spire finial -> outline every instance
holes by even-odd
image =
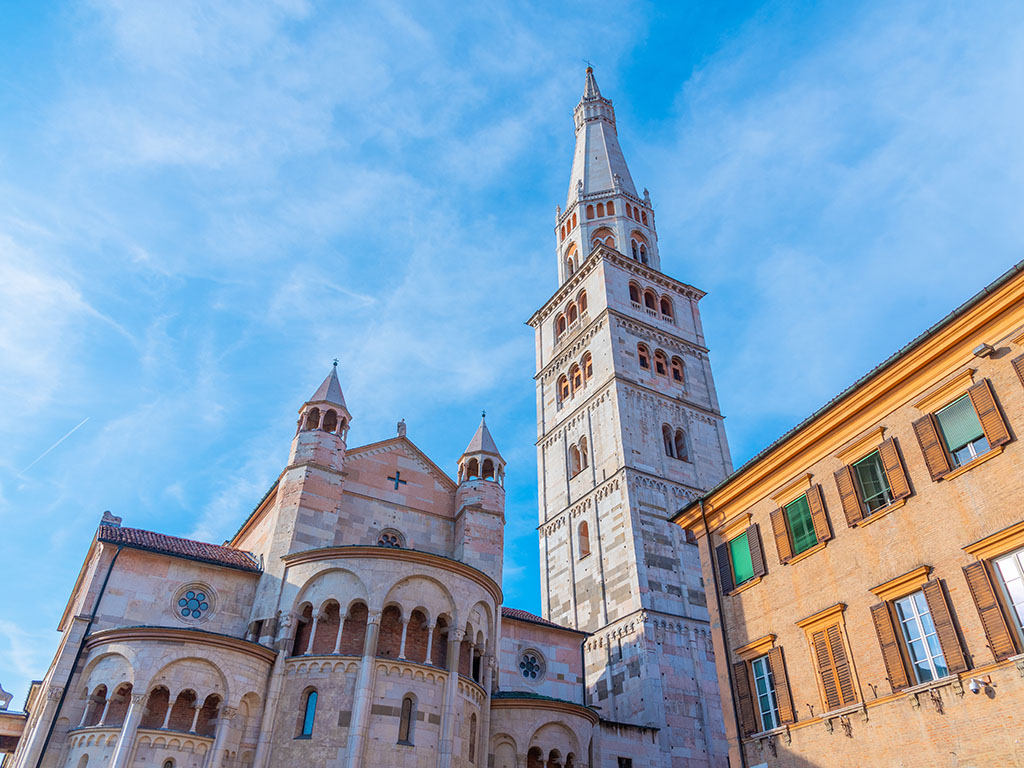
[[[336,368],[338,366],[339,360],[338,358],[334,358],[333,361],[333,366]]]
[[[486,411],[484,410],[482,410],[482,420],[485,419],[486,415]]]

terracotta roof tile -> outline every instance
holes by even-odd
[[[581,630],[578,630],[555,623],[524,610],[503,606],[502,609],[502,617],[536,624],[547,627],[580,634],[590,634]]]
[[[262,569],[249,553],[226,546],[211,544],[167,535],[140,529],[101,524],[96,537],[101,541],[134,548],[252,572],[258,572]]]

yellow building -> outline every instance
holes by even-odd
[[[680,512],[674,521],[697,537],[708,595],[717,668],[723,699],[731,766],[1024,766],[1024,449],[1019,438],[1024,428],[1024,262],[1020,263]]]

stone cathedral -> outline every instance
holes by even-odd
[[[702,291],[662,274],[654,210],[648,193],[638,194],[618,142],[614,112],[587,68],[583,98],[575,109],[575,150],[566,205],[555,217],[558,289],[530,321],[536,336],[540,555],[543,617],[502,605],[505,462],[483,419],[458,462],[454,479],[417,448],[400,422],[395,437],[349,447],[350,412],[335,367],[300,411],[286,467],[230,541],[215,545],[129,527],[105,513],[59,623],[61,638],[53,663],[32,689],[22,712],[0,709],[0,745],[17,768],[360,768],[690,768],[725,765],[727,753],[697,547],[668,518],[731,472],[731,463],[698,310]]]

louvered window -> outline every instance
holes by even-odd
[[[792,539],[793,555],[798,554],[817,544],[818,540],[815,532],[808,500],[806,495],[801,495],[798,499],[786,505],[785,510],[789,529]]]
[[[739,585],[753,578],[754,574],[748,532],[743,533],[729,542],[729,553],[732,565],[733,576],[735,585]]]
[[[869,514],[893,502],[893,496],[878,450],[868,456],[854,463],[853,466],[859,487],[860,497],[867,509]]]
[[[1010,609],[1011,619],[1015,626],[1016,630],[1024,636],[1024,548],[998,558],[994,562],[995,569],[999,576]]]
[[[768,655],[764,655],[752,661],[751,666],[758,711],[760,728],[763,732],[779,727],[780,723],[779,710],[774,678]]]
[[[933,619],[923,591],[919,591],[895,601],[894,606],[914,674],[918,683],[922,683],[947,676],[949,672]]]
[[[989,444],[986,438],[980,421],[970,398],[964,395],[936,413],[945,444],[952,458],[954,466],[961,466],[989,450]]]

